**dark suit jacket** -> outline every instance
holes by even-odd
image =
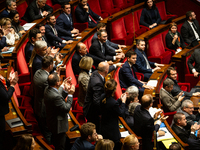
[[[8,88],[8,92],[1,81],[0,82],[0,96],[1,94],[0,98],[0,102],[1,100],[0,105],[0,116],[4,116],[5,114],[9,113],[9,108],[8,103],[12,96],[14,91],[16,90],[11,86]]]
[[[176,51],[176,50],[178,47],[179,46],[175,43],[174,45],[172,44],[173,38],[168,32],[165,38],[166,44],[166,46],[167,48],[172,49]],[[177,34],[178,32],[178,36],[180,39],[180,47],[184,48],[186,46],[182,37],[180,33],[178,31]]]
[[[108,48],[105,42],[103,45],[105,48],[105,55],[102,53],[101,46],[98,39],[96,39],[92,44],[89,50],[89,53],[98,57],[102,59],[103,61],[108,60],[113,60],[113,56],[116,56],[116,52],[115,52]]]
[[[106,44],[109,48],[110,49],[114,51],[119,48],[118,45],[118,44],[112,42],[107,39],[106,42]],[[97,38],[98,40],[97,33],[98,32],[96,32],[93,37],[92,40],[92,44]]]
[[[140,19],[140,24],[148,27],[154,23],[160,24],[158,23],[162,20],[161,19],[158,9],[156,8],[154,11],[156,18],[156,22],[153,22],[151,14],[145,7],[142,11]]]
[[[9,14],[10,13],[6,10],[8,9],[4,9],[0,15],[0,19],[3,18],[8,18]]]
[[[79,3],[76,8],[75,11],[75,15],[77,22],[82,23],[89,22],[88,15],[90,14],[91,15],[93,19],[98,20],[100,16],[95,13],[90,9],[89,4],[86,5],[89,7],[89,13],[86,12],[84,8],[83,10],[83,8],[80,3]]]
[[[33,77],[36,72],[38,70],[42,68],[42,59],[43,57],[37,54],[36,55],[33,60],[32,67],[32,69]]]
[[[34,75],[33,79],[34,91],[34,111],[37,116],[42,117],[46,117],[46,110],[44,102],[44,91],[45,89],[48,85],[47,79],[49,74],[44,70],[43,69],[39,69],[39,71],[38,69]]]
[[[70,110],[73,99],[73,98],[68,96],[67,101],[66,103],[65,100],[65,99],[68,94],[68,93],[64,91],[62,87],[59,88],[57,92],[53,87],[47,87],[45,90],[44,96],[44,100],[46,108],[47,125],[50,130],[53,134],[57,134],[65,132],[69,131],[68,130],[68,116],[67,114]]]
[[[138,87],[138,88],[143,86],[143,85],[140,81],[139,82],[135,73],[135,69],[134,66],[132,66],[135,78],[133,76],[132,71],[128,62],[127,60],[119,71],[119,78],[120,84],[122,88],[128,88],[130,86],[134,85]]]
[[[31,22],[35,20],[43,18],[42,17],[40,13],[39,15],[39,9],[36,4],[36,0],[35,0],[29,4],[23,17],[21,18],[24,20],[28,22]],[[45,11],[49,11],[47,12],[51,13],[53,12],[53,8],[46,4],[45,5],[41,10],[42,12]]]
[[[25,47],[25,55],[26,61],[28,64],[31,57],[32,53],[32,52],[34,48],[34,45],[29,41],[28,41]]]
[[[70,31],[73,30],[73,25],[72,27],[73,23],[72,21],[71,23],[72,19],[71,15],[70,13],[71,21],[68,19],[65,13],[61,13],[63,14],[59,14],[61,15],[57,18],[56,23],[59,27],[66,30],[66,31]]]
[[[109,139],[115,142],[117,142],[119,141],[121,137],[118,124],[118,116],[123,116],[125,112],[125,103],[122,103],[121,100],[116,101],[113,97],[110,97],[106,98],[106,104],[102,103],[102,100],[101,103],[101,109],[102,113],[101,124],[101,132],[102,136],[106,139]]]
[[[104,81],[102,77],[98,72],[98,70],[97,70],[93,72],[90,78],[87,91],[86,96],[85,102],[83,108],[84,115],[87,117],[99,115],[101,114],[100,109],[100,101],[105,97],[104,90],[105,78]],[[109,71],[110,72],[116,68],[114,66],[110,66]]]
[[[199,56],[200,52],[200,49],[195,49],[195,50],[191,56],[188,60],[187,64],[189,68],[189,69],[192,73],[192,69],[195,68],[197,72],[200,72],[200,54]],[[193,64],[195,61],[195,66],[193,66]]]
[[[147,65],[145,60],[141,52],[141,51],[136,48],[135,51],[137,55],[137,58],[136,65],[135,65],[137,70],[136,71],[143,73],[152,73],[152,69],[147,69]],[[155,64],[156,63],[148,61],[151,67],[155,67],[154,63]],[[144,51],[143,53],[146,57],[147,59],[147,57]]]
[[[56,46],[60,44],[58,43],[62,43],[63,40],[59,37],[62,35],[63,35],[67,36],[71,38],[71,32],[67,31],[64,30],[57,25],[55,25],[55,29],[57,30],[58,36],[55,35],[52,29],[49,24],[46,24],[45,27],[45,31],[46,29],[45,35],[48,41],[51,46]]]
[[[2,39],[0,41],[0,52],[1,52],[3,48],[7,46],[6,39],[6,37],[2,37]]]
[[[139,105],[135,108],[134,115],[134,131],[137,135],[142,137],[142,141],[144,145],[147,149],[151,150],[154,148],[151,145],[152,137],[154,129],[155,131],[159,131],[158,130],[160,126],[158,124],[154,125],[154,120],[151,116],[149,112],[140,105]]]
[[[78,138],[77,138],[71,149],[72,150],[94,150],[95,148],[95,146],[86,140],[84,140],[80,137]]]
[[[189,144],[189,149],[193,150],[195,149],[199,149],[200,145],[200,139],[199,141],[195,135],[190,133],[190,130],[184,130],[177,126],[178,125],[173,124],[172,127],[172,129],[182,141]]]
[[[184,42],[190,44],[193,40],[197,39],[196,38],[192,29],[189,23],[187,22],[189,21],[185,21],[181,28],[181,34],[183,38]],[[199,24],[197,20],[195,20],[193,21],[197,28],[199,36],[200,36],[200,28]]]

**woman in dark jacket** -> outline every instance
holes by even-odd
[[[166,47],[170,49],[172,49],[176,51],[178,50],[179,51],[186,46],[181,35],[177,30],[177,24],[173,22],[173,23],[170,24],[169,31],[166,35],[165,39],[166,43]]]
[[[140,24],[148,27],[151,29],[157,26],[158,24],[161,20],[161,18],[158,10],[156,6],[153,1],[154,0],[145,0],[144,9],[142,11],[140,19]]]
[[[125,106],[126,98],[126,94],[122,94],[121,98],[117,100],[113,99],[115,98],[113,97],[116,90],[117,84],[115,80],[113,78],[105,83],[105,91],[106,97],[101,103],[102,116],[101,121],[101,132],[104,138],[104,139],[108,139],[112,140],[115,144],[115,146],[114,150],[121,149],[120,142],[119,142],[121,137],[119,129],[118,120],[118,116],[123,116],[125,112]]]

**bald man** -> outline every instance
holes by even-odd
[[[152,150],[153,148],[153,144],[152,139],[153,131],[155,131],[157,132],[160,126],[161,122],[162,122],[168,117],[162,117],[156,121],[154,122],[157,118],[161,112],[162,111],[157,112],[154,116],[154,118],[152,118],[149,112],[149,108],[153,106],[153,97],[149,94],[147,94],[143,96],[141,100],[141,105],[139,105],[135,108],[134,115],[134,128],[133,126],[134,131],[137,135],[142,137],[142,142],[143,144],[142,149],[145,150]],[[164,133],[160,132],[158,133],[161,135]]]
[[[107,74],[113,70],[117,67],[121,67],[122,65],[122,63],[118,63],[114,65],[109,67],[109,64],[106,62],[102,62],[100,63],[99,64],[97,70],[93,72],[90,78],[87,91],[86,96],[85,102],[83,108],[84,114],[87,119],[88,123],[89,122],[95,123],[97,132],[100,130],[100,114],[101,116],[100,109],[100,101],[104,99],[105,96],[104,91],[105,78]]]

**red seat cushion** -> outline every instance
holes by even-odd
[[[99,1],[100,5],[102,11],[107,11],[111,13],[109,14],[113,14],[120,11],[120,8],[114,8],[114,5],[112,0],[101,0]]]
[[[27,1],[24,2],[17,6],[17,8],[16,8],[19,14],[20,21],[21,23],[19,24],[23,25],[27,22],[26,21],[21,19],[24,15],[28,6],[26,2]]]
[[[117,86],[115,94],[115,99],[119,99],[122,94],[122,92],[119,80],[119,69],[121,68],[117,68],[117,69],[114,75],[114,79],[117,83]]]

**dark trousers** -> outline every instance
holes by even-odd
[[[52,135],[52,140],[54,147],[55,145],[55,150],[65,150],[66,140],[66,134],[64,131],[63,133],[55,134]]]
[[[0,150],[3,150],[3,145],[5,130],[5,116],[4,115],[2,116],[1,114],[0,119]]]
[[[151,76],[153,74],[151,73],[143,73],[144,77],[144,81],[147,82]]]
[[[100,131],[100,119],[99,115],[97,115],[93,113],[93,116],[92,114],[88,117],[86,117],[87,121],[87,122],[91,122],[95,124],[96,126],[96,131],[99,135]]]

